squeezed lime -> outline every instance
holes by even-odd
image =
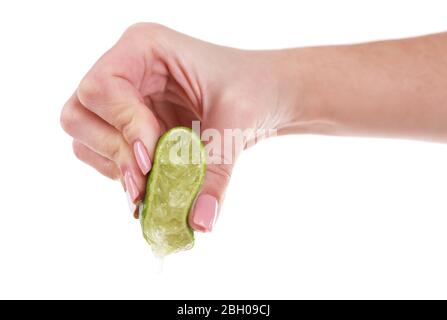
[[[140,219],[144,237],[151,247],[155,255],[162,257],[175,252],[192,248],[194,244],[194,234],[188,223],[188,216],[195,198],[203,182],[206,170],[206,157],[204,147],[200,139],[191,129],[184,127],[176,127],[166,132],[159,140],[156,149],[152,168],[148,179],[145,198],[140,211]]]

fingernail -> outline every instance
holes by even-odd
[[[151,161],[148,153],[145,147],[142,142],[138,140],[138,141],[135,142],[133,147],[135,156],[139,167],[143,174],[144,175],[145,175],[150,171],[151,167]]]
[[[131,202],[134,203],[137,198],[138,198],[139,194],[138,189],[134,180],[132,177],[131,173],[128,171],[126,171],[124,177],[125,184],[126,190],[127,193]]]
[[[189,221],[192,228],[198,231],[203,232],[211,232],[217,217],[217,212],[218,206],[217,199],[213,196],[206,194],[200,194],[195,203],[193,211]]]

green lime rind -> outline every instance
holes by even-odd
[[[156,256],[165,256],[172,253],[192,248],[194,244],[194,234],[188,223],[188,217],[191,207],[204,179],[206,170],[206,156],[204,147],[200,139],[190,128],[182,127],[175,127],[166,132],[159,140],[156,149],[153,164],[147,184],[145,198],[140,213],[140,219],[144,237],[151,247]]]

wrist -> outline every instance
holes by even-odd
[[[283,58],[279,60],[278,68],[280,80],[281,102],[285,116],[282,122],[277,128],[280,135],[286,134],[309,133],[329,133],[334,130],[335,123],[330,115],[332,114],[326,110],[325,95],[326,88],[324,84],[325,70],[318,67],[319,56],[325,55],[325,47],[316,47],[314,48],[302,48],[281,50],[281,54]]]

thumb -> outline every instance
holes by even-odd
[[[226,125],[218,115],[215,115],[214,119],[212,118],[201,132],[201,138],[205,145],[205,151],[207,155],[207,170],[202,188],[193,206],[189,216],[189,224],[194,230],[202,232],[211,232],[218,217],[220,208],[223,202],[226,189],[229,182],[235,161],[242,148],[235,148],[236,152],[233,152],[233,144],[229,144],[223,143],[224,138],[223,133]]]
[[[219,214],[219,210],[224,198],[225,191],[230,179],[232,167],[232,165],[222,164],[212,164],[208,165],[204,181],[202,188],[192,208],[189,218],[189,224],[194,230],[202,232],[208,232],[212,231],[214,225],[217,220]]]

